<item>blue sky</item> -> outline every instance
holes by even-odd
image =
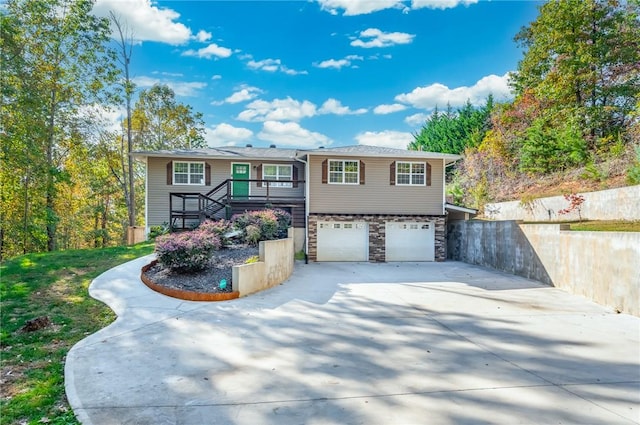
[[[516,69],[522,53],[512,39],[521,27],[536,19],[539,1],[424,0],[215,1],[97,0],[94,12],[104,17],[112,10],[131,28],[137,41],[132,54],[131,71],[139,90],[164,82],[174,89],[180,101],[203,113],[209,146],[252,144],[256,146],[309,147],[365,144],[405,148],[435,107],[459,106],[468,100],[479,106],[491,92],[497,100],[510,99],[506,74]]]

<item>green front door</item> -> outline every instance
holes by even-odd
[[[234,180],[232,186],[232,197],[235,199],[248,198],[249,194],[249,181],[235,181],[238,180],[246,180],[250,179],[250,164],[241,164],[233,163],[232,166],[232,177]]]

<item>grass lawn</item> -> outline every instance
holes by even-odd
[[[640,221],[584,221],[582,222],[574,222],[570,223],[571,230],[578,231],[599,231],[622,232],[640,232]]]
[[[570,230],[575,231],[597,231],[620,232],[640,232],[640,221],[597,221],[584,221],[580,222],[572,221],[570,222],[566,221],[560,222],[538,221],[525,221],[524,224],[567,224],[570,226]]]
[[[64,388],[64,364],[66,354],[75,343],[111,323],[115,318],[114,313],[105,305],[88,296],[88,287],[94,277],[117,265],[153,252],[153,243],[149,242],[133,246],[86,250],[74,250],[49,253],[28,254],[5,261],[0,267],[1,326],[0,331],[0,424],[78,424],[66,400]],[[47,315],[53,325],[44,329],[28,333],[18,332],[27,320]]]

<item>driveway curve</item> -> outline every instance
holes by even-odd
[[[577,296],[532,281],[458,262],[434,263],[297,263],[292,277],[278,287],[241,299],[217,303],[188,302],[170,298],[149,290],[139,279],[140,268],[152,258],[146,256],[110,270],[94,280],[89,294],[109,305],[119,317],[113,324],[78,343],[68,354],[65,369],[66,395],[82,424],[186,424],[514,424],[518,423],[613,424],[640,424],[640,318],[613,312]]]

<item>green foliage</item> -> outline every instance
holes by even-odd
[[[580,165],[586,160],[587,152],[586,142],[581,136],[575,125],[569,123],[563,128],[558,129],[549,125],[542,119],[537,119],[527,131],[527,135],[522,144],[520,159],[520,166],[523,171],[535,173],[547,173],[568,168],[573,166]]]
[[[262,240],[271,240],[287,237],[287,230],[291,222],[291,215],[283,210],[275,209],[277,210],[265,209],[266,210],[252,211],[234,215],[231,219],[234,227],[244,232],[245,240],[247,243],[255,245]]]
[[[294,256],[294,259],[297,260],[305,260],[305,254],[304,250],[299,250],[301,251],[296,252]]]
[[[164,223],[163,225],[159,225],[151,226],[150,228],[149,235],[148,235],[150,240],[154,240],[159,236],[165,235],[169,233],[171,229],[168,223]]]
[[[409,149],[436,152],[459,154],[469,147],[478,147],[490,125],[489,119],[493,106],[493,98],[489,96],[484,107],[475,108],[469,101],[462,107],[453,112],[449,105],[444,113],[436,109],[423,126],[419,133],[414,136],[415,140],[409,145]]]
[[[638,26],[640,7],[638,1],[620,2],[613,0],[560,0],[547,2],[541,6],[537,19],[518,33],[515,39],[525,50],[525,54],[512,78],[511,82],[518,98],[530,90],[537,97],[546,101],[548,110],[562,119],[568,113],[577,118],[584,138],[588,140],[591,148],[599,137],[619,134],[629,123],[629,115],[633,108],[640,89],[640,75],[637,71],[637,65],[640,61],[640,33]]]
[[[256,224],[249,224],[244,228],[245,236],[245,240],[247,244],[253,245],[257,245],[260,240],[262,240],[262,235],[260,226]]]
[[[179,149],[202,148],[207,146],[204,137],[204,122],[201,113],[192,111],[191,106],[180,103],[176,100],[174,91],[169,86],[156,84],[149,89],[141,91],[132,113],[132,128],[136,136],[134,141],[136,149],[145,150]]]
[[[151,253],[154,246],[148,242],[134,246],[96,249],[57,251],[53,253],[40,253],[23,255],[4,261],[0,267],[0,297],[2,301],[2,314],[0,318],[0,344],[2,351],[0,358],[0,368],[3,372],[3,393],[13,395],[0,399],[1,423],[12,424],[25,423],[36,424],[46,417],[53,424],[78,424],[65,397],[64,378],[64,364],[66,353],[80,340],[106,326],[116,318],[113,312],[104,304],[95,300],[89,296],[87,289],[92,279],[105,271],[120,264]],[[18,331],[27,321],[42,316],[48,316],[55,326],[34,332],[24,333]]]
[[[156,239],[156,245],[155,249],[158,262],[165,267],[176,273],[188,273],[198,271],[207,267],[215,251],[221,247],[220,239],[214,234],[200,229],[161,236]]]
[[[640,184],[640,145],[636,145],[634,151],[635,149],[635,158],[634,162],[627,171],[627,182],[630,184]]]

